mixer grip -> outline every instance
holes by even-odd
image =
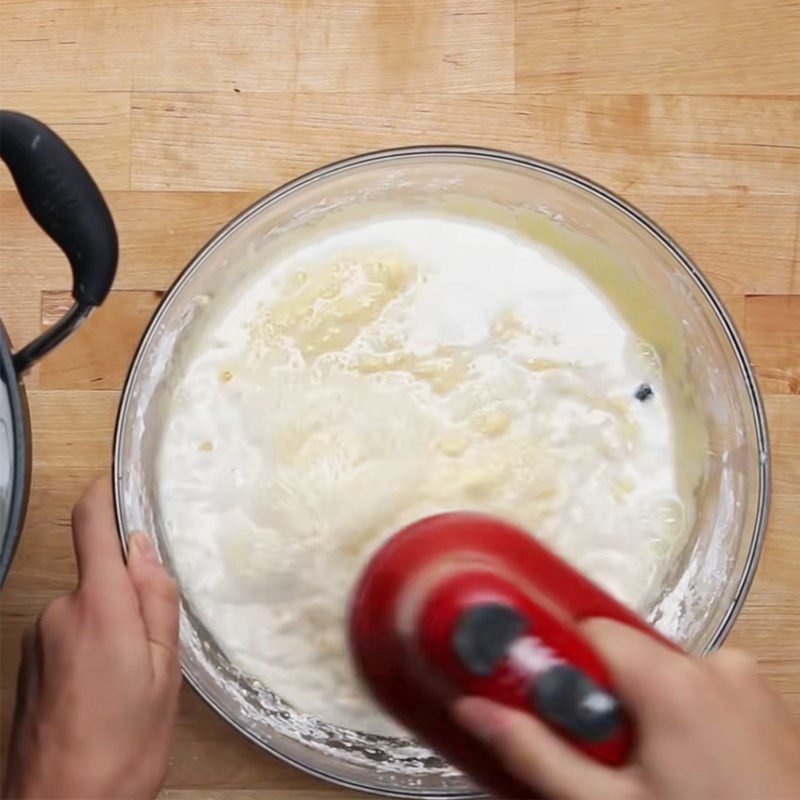
[[[575,624],[558,613],[557,609],[528,588],[523,590],[492,570],[479,566],[455,572],[431,590],[419,612],[417,642],[424,663],[459,695],[481,696],[536,716],[589,756],[613,766],[625,762],[631,742],[630,723],[616,697],[609,671]]]
[[[633,724],[618,701],[611,674],[578,625],[589,617],[604,617],[629,625],[671,647],[675,647],[645,622],[524,531],[498,519],[467,511],[427,517],[398,532],[373,556],[354,590],[348,630],[354,663],[377,701],[406,728],[415,733],[484,787],[503,797],[531,797],[531,789],[517,784],[487,745],[454,722],[451,711],[459,696],[480,696],[538,717],[578,750],[605,765],[624,765],[634,741]]]

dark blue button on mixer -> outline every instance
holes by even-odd
[[[481,677],[489,677],[505,656],[511,643],[525,631],[527,624],[525,617],[512,607],[501,603],[481,603],[466,610],[459,619],[453,633],[453,648],[461,665],[471,673]]]
[[[531,692],[531,699],[540,715],[579,740],[595,743],[606,741],[618,731],[621,721],[621,714],[619,704],[616,698],[597,684],[581,670],[568,664],[559,664],[551,667],[539,675]]]
[[[535,637],[527,636],[529,625],[525,616],[512,606],[497,602],[475,604],[460,615],[453,632],[452,646],[459,663],[474,676],[489,678],[508,655],[511,647],[518,640],[530,644],[534,651],[528,654],[528,659],[542,658],[541,667],[535,668],[531,674],[532,682],[526,695],[540,717],[576,739],[590,743],[600,743],[609,739],[618,731],[621,721],[620,707],[615,697],[596,683],[583,670],[564,662],[547,664],[546,659],[552,659],[554,654]]]

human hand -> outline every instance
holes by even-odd
[[[800,798],[800,728],[785,706],[758,673],[753,659],[741,652],[727,649],[701,660],[673,651],[640,631],[608,620],[592,619],[581,627],[612,673],[618,695],[637,726],[637,743],[628,765],[617,769],[603,766],[569,746],[534,717],[480,698],[461,698],[454,707],[455,716],[471,733],[487,742],[512,776],[548,798],[624,799],[629,798],[695,798],[699,800],[738,799],[771,800]]]
[[[106,478],[91,485],[73,511],[72,529],[80,583],[75,591],[50,603],[24,637],[4,796],[11,798],[103,798],[154,798],[159,791],[166,771],[181,679],[178,646],[178,597],[176,585],[159,562],[151,543],[144,535],[133,536],[127,567],[123,560],[114,517],[110,483]]]

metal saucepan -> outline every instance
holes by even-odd
[[[29,116],[6,110],[0,112],[0,156],[9,169],[24,203],[34,219],[67,256],[73,273],[73,306],[58,322],[15,353],[4,327],[0,321],[0,586],[6,577],[21,533],[28,497],[31,467],[30,421],[22,377],[40,359],[74,332],[106,297],[114,279],[118,258],[117,234],[110,212],[96,184],[72,150],[48,127]]]

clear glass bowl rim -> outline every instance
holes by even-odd
[[[127,554],[127,540],[119,491],[123,422],[128,416],[132,386],[136,383],[143,355],[152,339],[156,336],[160,322],[184,283],[202,267],[207,258],[246,223],[290,195],[341,173],[380,163],[417,159],[450,158],[479,161],[500,166],[514,166],[557,179],[606,202],[638,225],[669,252],[693,281],[714,313],[735,355],[741,378],[746,386],[760,453],[757,513],[744,568],[732,601],[714,633],[705,653],[713,652],[723,643],[740,612],[754,577],[763,546],[769,512],[771,477],[769,437],[765,409],[757,381],[740,336],[729,314],[704,275],[679,245],[644,213],[606,188],[575,172],[539,159],[503,150],[459,145],[420,145],[379,150],[346,158],[308,172],[273,190],[241,212],[215,234],[195,255],[168,289],[142,336],[125,380],[116,422],[113,457],[113,482],[116,519],[123,549]],[[332,775],[309,764],[289,757],[256,737],[230,717],[205,691],[185,668],[183,675],[197,693],[227,722],[260,747],[272,755],[313,776],[350,789],[398,797],[421,797],[415,793],[382,791]],[[480,792],[446,793],[429,793],[427,797],[470,798],[483,796]]]

